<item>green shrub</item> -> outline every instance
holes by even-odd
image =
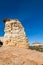
[[[38,51],[43,52],[43,48],[40,44],[40,46],[29,46],[29,49],[33,50],[37,50]]]

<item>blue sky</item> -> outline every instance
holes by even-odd
[[[3,20],[4,18],[8,18],[19,19],[24,27],[25,27],[25,31],[27,36],[30,43],[31,44],[34,42],[39,42],[43,43],[43,0],[0,0],[0,36],[3,36],[4,34],[4,25]]]

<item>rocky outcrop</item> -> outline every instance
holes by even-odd
[[[4,41],[4,37],[0,37],[0,41],[4,42],[2,41]]]
[[[4,20],[5,24],[4,33],[5,31],[4,38],[4,44],[2,45],[12,45],[16,47],[19,47],[28,48],[28,41],[25,33],[24,28],[20,22],[20,21],[16,19],[17,20],[13,19],[6,19]]]
[[[39,45],[43,46],[43,44],[38,42],[35,42],[31,45],[34,46],[41,46]]]

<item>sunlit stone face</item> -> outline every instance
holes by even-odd
[[[16,33],[22,30],[23,29],[21,25],[19,24],[21,23],[16,22],[12,22],[8,23],[7,21],[6,25],[5,32],[10,33]]]
[[[12,44],[10,45],[14,44],[17,44],[22,46],[22,44],[25,48],[25,46],[29,47],[27,46],[28,44],[27,39],[25,33],[24,28],[21,23],[17,20],[14,20],[10,19],[12,20],[8,20],[5,22],[5,26],[4,33],[5,31],[4,37],[5,41],[4,39],[6,45],[6,42],[11,42],[9,43],[11,44],[8,43],[9,45]]]

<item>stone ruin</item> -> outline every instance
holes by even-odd
[[[14,47],[19,47],[28,48],[28,44],[29,46],[28,42],[24,29],[24,28],[19,20],[15,19],[5,19],[3,20],[5,24],[4,32],[5,32],[3,39],[3,46],[7,45],[16,46]]]

